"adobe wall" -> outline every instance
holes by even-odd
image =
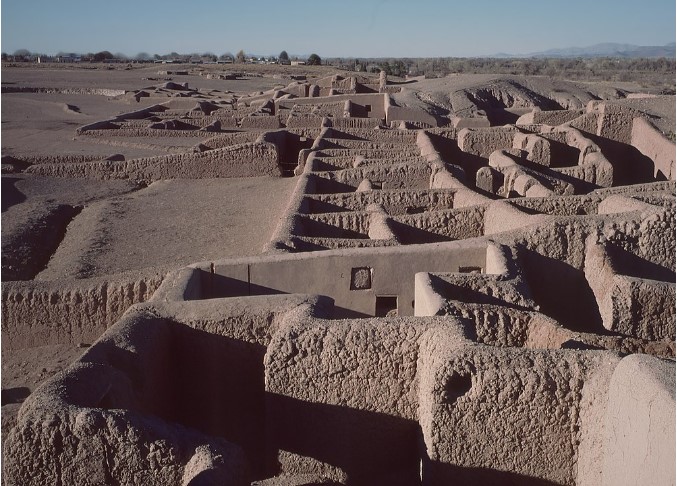
[[[604,417],[603,466],[600,485],[675,484],[675,365],[673,360],[663,360],[644,355],[632,355],[622,359],[613,374],[609,388],[607,411]]]
[[[442,327],[428,332],[421,344],[419,399],[419,418],[427,454],[424,458],[422,474],[424,483],[433,485],[461,481],[465,484],[500,484],[504,483],[535,484],[550,482],[557,484],[575,484],[577,475],[577,445],[580,440],[580,424],[586,412],[582,399],[588,382],[595,382],[595,375],[608,367],[612,353],[593,351],[537,351],[465,345],[450,337]]]
[[[16,282],[6,281],[2,283],[2,350],[7,350],[51,344],[71,344],[90,343],[97,339],[105,330],[118,320],[131,305],[148,300],[161,283],[165,272],[151,270],[144,272],[132,272],[100,278],[73,280]]]
[[[572,177],[579,180],[587,182],[596,186],[605,187],[610,187],[613,185],[614,173],[613,166],[600,150],[599,152],[591,152],[586,155],[582,164],[577,166],[558,168],[552,170],[566,176]]]
[[[320,474],[335,481],[363,484],[417,484],[420,465],[418,439],[418,368],[419,342],[427,329],[443,325],[460,340],[463,332],[452,328],[453,324],[438,318],[419,319],[395,318],[385,328],[379,320],[369,319],[333,321],[292,319],[291,315],[269,346],[265,361],[268,398],[268,423],[272,424],[269,447],[276,452],[282,474]]]
[[[221,296],[258,294],[263,292],[276,293],[313,293],[331,296],[334,300],[339,314],[350,316],[353,312],[365,316],[374,316],[376,296],[397,296],[399,315],[414,315],[414,277],[417,272],[440,271],[457,272],[460,267],[473,267],[484,268],[486,264],[486,243],[462,243],[450,242],[434,250],[421,246],[376,248],[342,252],[327,251],[315,256],[306,254],[288,255],[215,263],[215,274],[213,295]],[[363,273],[369,276],[366,282],[356,281]],[[397,258],[398,265],[392,266],[392,258]],[[209,294],[203,282],[204,296]],[[209,268],[204,268],[205,275],[209,274]]]
[[[1,92],[4,93],[28,93],[65,94],[90,95],[112,97],[121,96],[129,92],[125,90],[105,88],[45,88],[27,87],[7,86],[3,86]]]
[[[455,191],[442,189],[440,190],[397,190],[391,191],[387,190],[316,195],[306,195],[309,213],[321,213],[339,211],[359,211],[368,205],[373,203],[380,204],[389,214],[394,215],[423,210],[429,211],[452,208]]]
[[[356,187],[365,179],[382,182],[382,189],[398,189],[402,188],[421,189],[429,187],[429,180],[432,173],[430,167],[426,164],[396,163],[361,167],[330,172],[329,178],[340,183]]]
[[[441,209],[425,213],[393,216],[391,220],[402,225],[394,229],[400,241],[405,244],[430,242],[443,239],[454,240],[459,240],[478,237],[483,235],[485,206],[477,205],[472,207],[445,210]]]
[[[367,237],[369,230],[369,214],[363,211],[362,212],[340,213],[331,213],[316,215],[299,215],[297,218],[297,226],[295,229],[295,235],[312,236],[324,236],[329,237],[333,236],[340,237],[351,238]]]
[[[158,137],[167,138],[183,138],[208,137],[213,136],[213,132],[204,130],[194,129],[187,130],[171,129],[137,128],[124,128],[112,129],[89,130],[82,135],[97,137],[124,137],[147,138],[154,138]],[[224,126],[236,128],[237,124],[230,125],[225,123]]]
[[[419,123],[417,124],[423,124],[417,126],[434,127],[438,126],[437,120],[433,116],[422,110],[414,108],[394,106],[395,105],[388,105],[386,113],[386,123],[389,124],[393,122],[403,121]]]
[[[307,98],[296,98],[288,100],[275,100],[276,114],[280,108],[284,109],[286,108],[291,109],[295,105],[331,103],[342,101],[349,101],[355,105],[357,105],[366,112],[366,107],[368,104],[371,108],[368,114],[369,118],[385,119],[386,115],[385,108],[385,98],[388,94],[337,94],[339,95]]]
[[[307,307],[320,314],[323,299],[292,296],[229,301],[225,309],[219,301],[135,306],[65,372],[32,394],[25,404],[17,427],[6,440],[4,447],[5,474],[11,484],[27,484],[39,481],[48,484],[80,484],[116,482],[133,485],[164,484],[193,484],[190,479],[197,477],[210,483],[244,485],[250,483],[250,473],[254,470],[260,475],[263,469],[265,433],[261,425],[264,417],[263,355],[280,319],[290,308]],[[222,407],[219,413],[214,413],[213,406]],[[231,399],[237,389],[237,400]],[[36,480],[36,470],[42,475]]]
[[[247,143],[198,153],[186,153],[136,159],[119,162],[106,161],[102,162],[59,164],[43,164],[30,167],[26,171],[33,174],[57,177],[108,179],[129,179],[149,182],[162,179],[229,177],[252,177],[264,175],[276,176],[280,174],[278,163],[278,152],[275,145],[267,143]]]
[[[653,173],[654,177],[661,176],[668,180],[675,180],[675,143],[671,142],[665,137],[643,117],[633,118],[630,144],[635,147],[643,154],[653,161],[654,166]]]
[[[675,339],[675,282],[658,281],[659,276],[649,275],[653,278],[641,278],[623,273],[623,268],[631,271],[628,264],[613,257],[609,251],[610,243],[596,244],[594,235],[586,242],[585,275],[597,301],[604,327],[613,332],[650,340]]]
[[[239,125],[241,128],[250,129],[272,129],[272,130],[280,128],[284,126],[280,116],[246,116],[241,119]],[[283,118],[286,120],[287,116]]]
[[[246,143],[252,143],[256,141],[260,135],[260,133],[255,131],[244,131],[242,132],[234,132],[216,135],[203,141],[202,144],[210,149],[214,149],[228,147],[234,145]]]
[[[538,214],[532,215],[516,207],[507,201],[497,201],[489,203],[484,213],[484,222],[483,227],[485,235],[491,235],[511,231],[528,226],[536,224],[542,224],[553,218],[548,215]]]
[[[447,317],[328,320],[332,303],[326,298],[286,294],[172,303],[159,291],[152,302],[134,307],[62,375],[53,377],[25,403],[16,429],[5,442],[5,463],[14,483],[32,481],[35,469],[43,472],[42,482],[84,483],[92,478],[129,484],[185,484],[192,479],[205,476],[229,484],[248,484],[252,477],[313,475],[349,484],[444,484],[461,479],[466,484],[598,484],[616,445],[625,447],[614,428],[631,426],[641,433],[645,417],[658,418],[659,426],[649,428],[653,443],[667,443],[674,428],[660,422],[662,415],[629,408],[609,427],[603,418],[617,419],[617,390],[633,393],[636,387],[623,383],[614,389],[614,381],[621,375],[618,354],[605,351],[541,350],[479,345],[467,340],[476,333],[463,321]],[[530,313],[505,307],[507,320],[476,329],[482,339],[510,346],[509,322],[517,332]],[[485,253],[487,269],[498,274],[508,262]],[[674,379],[667,395],[672,402],[660,406],[661,411],[674,411]],[[179,280],[194,278],[195,272],[171,276],[173,283],[186,290]],[[674,457],[674,451],[658,461],[662,471]],[[104,446],[109,460],[92,460]],[[654,376],[661,381],[672,375],[662,368]],[[218,265],[214,274],[203,272],[205,278],[223,278]],[[54,436],[73,446],[54,448]],[[646,460],[642,450],[632,460]],[[622,371],[623,378],[638,373]],[[395,257],[402,249],[389,250]],[[283,259],[306,260],[302,256]]]
[[[418,133],[406,130],[380,129],[379,130],[358,128],[348,128],[343,130],[333,129],[328,132],[328,136],[339,139],[362,140],[374,142],[407,143],[414,143]]]
[[[502,127],[489,129],[475,129],[467,128],[463,129],[458,132],[458,146],[464,152],[479,156],[487,159],[492,152],[502,149],[508,149],[513,147],[513,139],[518,130],[512,127]]]
[[[598,113],[598,124],[596,134],[605,138],[626,144],[630,144],[632,136],[633,119],[639,115],[639,112],[631,108],[609,103],[597,103],[591,101],[592,109]]]
[[[523,115],[516,121],[516,125],[541,125],[557,126],[571,121],[584,114],[584,110],[532,110],[531,112]]]
[[[304,114],[290,113],[288,117],[285,122],[285,124],[288,128],[307,127],[316,127],[321,125],[325,116],[310,113]]]
[[[373,129],[379,127],[381,124],[381,119],[375,118],[334,118],[329,120],[327,126],[335,127],[343,129],[349,128],[356,129]]]

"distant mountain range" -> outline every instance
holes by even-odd
[[[641,46],[629,44],[611,43],[602,43],[587,47],[574,47],[553,49],[525,54],[514,54],[500,53],[490,57],[505,58],[580,58],[610,57],[633,58],[657,58],[661,57],[672,58],[676,58],[676,46],[675,41],[662,46]]]

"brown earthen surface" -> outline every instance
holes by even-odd
[[[469,75],[395,83],[386,76],[353,76],[323,67],[255,68],[238,74],[221,67],[176,67],[174,74],[156,66],[127,70],[3,68],[2,209],[2,396],[3,476],[5,484],[376,485],[516,484],[525,485],[674,484],[675,342],[675,175],[674,96],[646,97],[630,88],[536,77]]]

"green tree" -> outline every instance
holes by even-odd
[[[311,54],[307,60],[307,64],[310,65],[321,65],[322,63],[321,59],[318,55],[313,53],[314,54]]]
[[[32,56],[31,52],[26,49],[20,49],[15,51],[13,55],[14,55],[15,60],[21,61],[22,60],[29,60]]]
[[[102,51],[93,55],[93,60],[96,62],[101,62],[108,59],[112,59],[114,58],[113,54],[108,51]]]
[[[236,62],[240,63],[244,63],[245,61],[245,54],[243,50],[240,50],[236,55]]]
[[[279,55],[278,57],[280,61],[289,61],[289,57],[287,52],[283,50]]]

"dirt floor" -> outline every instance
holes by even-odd
[[[53,280],[65,278],[88,278],[148,267],[177,267],[211,259],[261,254],[263,245],[271,236],[295,185],[294,178],[257,177],[258,178],[159,181],[129,195],[107,199],[84,209],[68,228],[64,239],[45,270],[35,277],[40,280]]]

